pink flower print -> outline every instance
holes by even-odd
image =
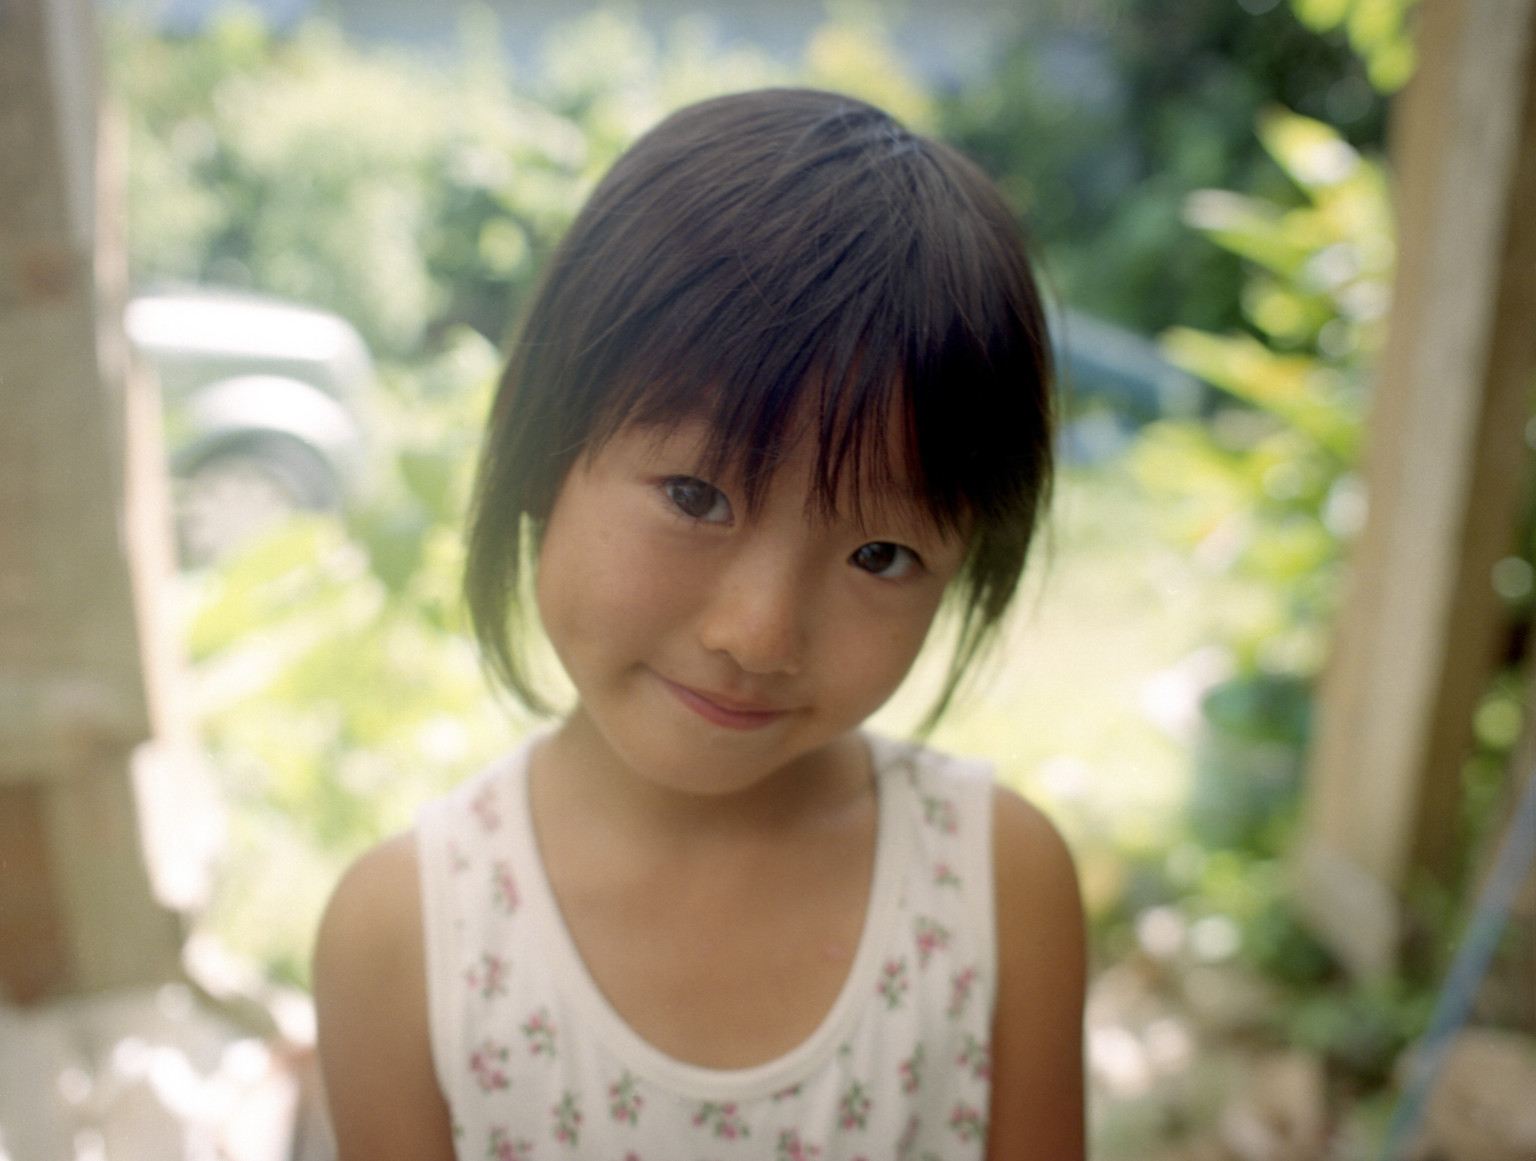
[[[888,960],[883,967],[877,990],[878,994],[885,1000],[888,1010],[895,1010],[901,1006],[906,993],[910,988],[906,957],[896,959]]]
[[[976,1079],[989,1080],[991,1076],[991,1061],[989,1044],[978,1039],[973,1035],[968,1033],[965,1038],[965,1042],[956,1062],[962,1068],[969,1070]]]
[[[507,990],[510,971],[510,963],[500,956],[486,951],[482,956],[479,964],[470,968],[466,973],[466,981],[471,989],[479,992],[484,999],[489,1000],[495,996],[505,994]]]
[[[955,1106],[949,1121],[949,1126],[959,1137],[962,1142],[984,1139],[986,1131],[985,1120],[980,1110],[963,1102]]]
[[[872,1102],[862,1083],[854,1081],[840,1099],[839,1110],[839,1124],[843,1130],[866,1129]]]
[[[519,904],[520,898],[509,864],[506,860],[498,860],[493,864],[492,874],[493,901],[499,910],[508,915],[514,914]]]
[[[736,1140],[750,1135],[749,1127],[740,1114],[738,1106],[735,1102],[716,1103],[712,1102],[703,1102],[693,1116],[693,1123],[696,1127],[709,1129],[716,1137],[728,1140]]]
[[[580,1126],[583,1120],[576,1094],[570,1091],[565,1091],[558,1105],[552,1107],[551,1114],[554,1120],[553,1135],[557,1142],[575,1147],[578,1142]]]
[[[978,978],[976,967],[967,967],[954,974],[951,983],[951,999],[946,1014],[952,1019],[956,1019],[963,1015],[968,1006]]]
[[[486,784],[472,800],[471,807],[483,830],[491,833],[501,826],[501,817],[494,787]]]
[[[797,1084],[776,1092],[771,1095],[771,1100],[776,1103],[799,1096],[803,1085]]]
[[[951,800],[925,794],[922,799],[925,821],[947,835],[955,835],[958,830],[958,815],[954,804]]]
[[[903,1092],[910,1094],[916,1093],[921,1086],[924,1067],[925,1051],[924,1045],[920,1042],[915,1047],[911,1056],[900,1064],[898,1072],[901,1079]]]
[[[638,1123],[639,1114],[644,1104],[644,1098],[637,1090],[637,1081],[626,1069],[619,1081],[609,1087],[610,1107],[612,1116],[615,1121],[633,1126]]]
[[[787,1129],[780,1132],[775,1155],[775,1161],[814,1161],[822,1155],[822,1149],[818,1146],[808,1144],[802,1141],[797,1130]]]
[[[505,1127],[492,1127],[487,1155],[495,1161],[530,1161],[533,1149],[533,1143],[525,1139],[513,1140]]]
[[[896,1153],[897,1161],[907,1161],[911,1156],[921,1125],[920,1118],[915,1114],[910,1116],[896,1144]]]
[[[915,921],[914,930],[920,968],[926,968],[933,955],[948,948],[950,943],[950,931],[933,918],[920,916]]]
[[[463,853],[457,842],[450,841],[448,851],[451,871],[456,874],[461,873],[470,867],[470,860]]]
[[[510,1087],[510,1080],[505,1071],[510,1052],[507,1046],[486,1038],[470,1056],[469,1069],[481,1091],[487,1093],[504,1090]]]
[[[534,1056],[547,1055],[553,1058],[557,1056],[556,1041],[556,1026],[552,1023],[547,1007],[540,1007],[526,1022],[521,1025],[521,1029],[527,1042],[530,1054]]]
[[[933,870],[935,886],[959,888],[962,884],[961,877],[945,862],[935,863]]]

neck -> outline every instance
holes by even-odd
[[[585,819],[601,831],[611,827],[628,834],[647,833],[670,844],[739,841],[753,835],[769,835],[802,825],[835,824],[866,801],[873,784],[868,745],[858,733],[850,733],[739,790],[716,794],[694,793],[663,785],[637,774],[615,753],[591,718],[578,706],[560,728],[534,750],[530,772],[535,799],[565,817]]]

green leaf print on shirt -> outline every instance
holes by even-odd
[[[557,1056],[556,1039],[556,1028],[552,1022],[547,1007],[541,1007],[520,1027],[528,1043],[530,1054],[535,1056],[546,1055],[553,1059]]]
[[[963,1102],[954,1107],[948,1124],[963,1143],[984,1139],[986,1132],[986,1126],[984,1117],[980,1110]]]
[[[863,1130],[867,1128],[872,1102],[861,1082],[854,1081],[841,1097],[839,1108],[839,1125],[844,1130]]]
[[[510,1079],[504,1070],[511,1052],[507,1046],[487,1038],[470,1054],[469,1069],[481,1091],[487,1093],[504,1090],[510,1087]]]
[[[493,900],[498,910],[507,915],[514,915],[519,905],[520,897],[508,860],[497,860],[492,867],[491,874],[492,878]]]
[[[914,922],[914,937],[917,948],[919,968],[926,968],[935,953],[947,950],[950,944],[951,935],[948,929],[935,919],[920,915]]]
[[[906,957],[902,957],[885,962],[877,989],[878,994],[885,1000],[888,1010],[894,1010],[902,1006],[904,998],[910,987]]]
[[[991,1073],[990,1045],[967,1032],[965,1042],[956,1062],[960,1067],[969,1071],[975,1079],[990,1079]]]
[[[639,1115],[644,1103],[644,1097],[638,1092],[636,1079],[626,1070],[617,1082],[609,1087],[610,1108],[611,1114],[615,1121],[633,1126],[638,1124]]]
[[[471,990],[479,993],[483,999],[488,1000],[507,993],[510,970],[510,963],[502,957],[490,952],[484,952],[478,965],[471,967],[465,974],[466,981]]]
[[[567,1090],[563,1095],[561,1101],[551,1110],[554,1120],[553,1135],[558,1142],[574,1147],[578,1144],[580,1126],[583,1118],[579,1106],[577,1094]]]
[[[922,799],[925,821],[947,835],[955,835],[958,831],[958,813],[955,805],[951,800],[925,794]]]
[[[820,1147],[803,1142],[795,1129],[786,1129],[781,1132],[777,1143],[775,1161],[815,1161],[823,1155]]]
[[[916,1093],[921,1088],[925,1057],[925,1047],[920,1041],[915,1047],[911,1056],[901,1063],[898,1070],[901,1078],[903,1092],[910,1094]]]
[[[945,1013],[952,1019],[957,1019],[965,1014],[978,979],[978,973],[975,967],[967,967],[954,974],[951,980],[951,1001]]]
[[[705,1102],[700,1105],[693,1118],[694,1127],[707,1129],[715,1136],[723,1139],[734,1140],[750,1136],[749,1127],[740,1114],[738,1105],[734,1102]]]
[[[533,1154],[533,1143],[522,1137],[514,1141],[506,1128],[498,1126],[491,1129],[487,1156],[494,1161],[530,1161]]]

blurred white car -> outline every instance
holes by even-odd
[[[177,496],[177,530],[182,563],[193,567],[214,561],[276,517],[298,510],[340,510],[360,482],[363,442],[358,416],[375,377],[370,353],[355,328],[334,314],[273,299],[220,291],[195,289],[144,294],[130,301],[124,319],[128,339],[159,376]]]

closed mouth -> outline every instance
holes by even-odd
[[[714,724],[730,729],[745,730],[757,729],[770,724],[784,717],[790,711],[763,703],[742,701],[719,693],[700,691],[675,683],[662,676],[661,681],[673,695],[687,707]]]

